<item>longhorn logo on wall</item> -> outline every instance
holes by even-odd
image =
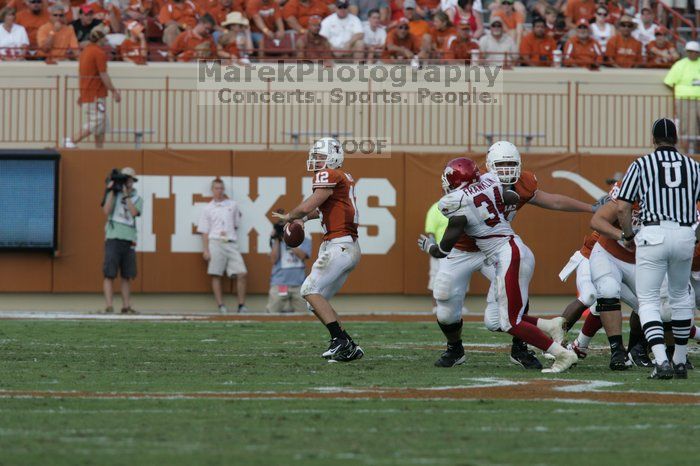
[[[139,234],[137,250],[143,252],[157,252],[159,243],[154,230],[154,213],[152,200],[174,198],[175,211],[174,232],[171,237],[171,253],[190,253],[202,251],[202,242],[195,228],[202,209],[207,201],[201,199],[210,197],[210,182],[216,176],[175,176],[141,175],[136,186],[142,197],[148,201],[144,203],[144,210],[139,220]],[[242,253],[270,253],[268,240],[272,225],[268,212],[279,206],[279,199],[287,193],[287,177],[221,177],[226,185],[228,195],[237,202],[242,214],[242,224],[239,230],[239,246]],[[382,178],[362,178],[357,181],[355,190],[361,225],[359,233],[361,237],[363,254],[385,255],[396,242],[396,220],[388,208],[397,206],[397,191],[388,179]],[[301,188],[304,198],[311,194],[311,177],[303,177]],[[306,226],[307,233],[322,233],[320,221],[311,221]],[[251,198],[251,182],[257,182],[257,197]],[[257,244],[250,244],[250,231],[257,232]],[[368,202],[370,198],[376,199],[371,208]]]

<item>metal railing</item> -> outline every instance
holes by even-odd
[[[602,93],[600,83],[590,86],[582,81],[554,84],[550,92],[506,91],[494,95],[498,105],[439,105],[429,102],[418,102],[416,91],[397,91],[404,104],[376,102],[352,106],[310,103],[231,105],[200,105],[200,99],[211,98],[215,92],[179,87],[180,81],[167,78],[139,82],[138,88],[121,85],[121,103],[115,103],[111,97],[106,100],[110,129],[104,143],[113,148],[131,148],[135,143],[153,148],[174,147],[229,148],[237,146],[264,149],[290,149],[309,144],[320,134],[337,134],[388,139],[393,146],[460,152],[484,150],[493,138],[504,137],[513,138],[516,144],[527,144],[533,151],[552,152],[636,152],[649,146],[648,125],[655,117],[675,115],[672,94],[622,91],[622,85],[608,85]],[[65,138],[78,133],[87,120],[82,108],[77,103],[80,91],[76,77],[54,77],[45,85],[27,86],[16,80],[0,89],[0,144],[19,146],[60,146]],[[331,91],[323,90],[315,92],[323,102]],[[254,89],[258,92],[273,92],[270,83],[266,89]],[[281,90],[282,95],[287,96],[294,91]]]

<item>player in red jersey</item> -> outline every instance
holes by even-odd
[[[359,221],[352,176],[341,169],[344,158],[343,148],[338,140],[327,137],[316,141],[310,150],[307,162],[307,171],[314,171],[312,195],[285,215],[273,213],[274,217],[281,219],[287,223],[294,221],[303,222],[320,217],[324,232],[323,241],[320,247],[318,257],[313,266],[311,272],[302,285],[301,294],[306,300],[310,309],[327,328],[332,338],[329,347],[321,356],[331,361],[348,362],[362,357],[364,353],[343,328],[335,311],[329,301],[343,285],[349,274],[359,262],[361,253],[357,238]]]

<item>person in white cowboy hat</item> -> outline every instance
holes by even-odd
[[[134,188],[134,184],[137,180],[135,170],[129,166],[117,171],[113,172],[107,184],[107,192],[102,208],[107,220],[105,227],[105,248],[103,268],[104,281],[103,288],[106,306],[105,313],[114,313],[113,306],[114,282],[118,274],[121,278],[122,314],[134,314],[138,313],[131,307],[130,297],[131,283],[137,274],[136,251],[137,231],[136,218],[141,214],[143,207],[143,200]]]
[[[698,131],[700,120],[700,78],[700,59],[700,44],[696,41],[688,41],[685,46],[687,57],[679,60],[671,67],[664,80],[664,84],[673,90],[676,103],[676,118],[679,124],[680,147],[683,152],[688,152],[690,138],[698,136]]]
[[[238,61],[244,63],[248,62],[248,53],[252,50],[253,45],[249,27],[249,20],[243,16],[240,12],[235,11],[228,14],[225,21],[220,25],[227,31],[219,36],[218,45],[218,52],[220,57]]]

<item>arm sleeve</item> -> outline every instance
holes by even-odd
[[[139,217],[142,213],[143,209],[143,202],[144,204],[143,198],[142,198],[139,196],[135,204],[136,209],[137,209]]]
[[[671,68],[664,79],[664,83],[668,86],[675,86],[679,81],[680,76],[682,72],[681,70],[682,66],[682,61],[677,61]]]
[[[630,167],[622,180],[617,198],[624,201],[632,203],[638,199],[639,189],[639,167],[637,162],[634,162]]]
[[[297,6],[298,4],[296,0],[291,0],[286,3],[282,9],[282,15],[284,19],[297,16]]]
[[[209,233],[210,229],[210,223],[208,215],[206,208],[202,212],[199,218],[197,229],[197,232],[200,233],[205,234]]]
[[[465,196],[463,192],[459,191],[456,191],[445,196],[439,201],[438,206],[439,210],[445,217],[450,218],[456,215],[465,215],[461,213],[462,209],[466,204]]]
[[[362,26],[362,22],[356,17],[354,17],[353,24],[353,34],[364,33],[364,31]]]

